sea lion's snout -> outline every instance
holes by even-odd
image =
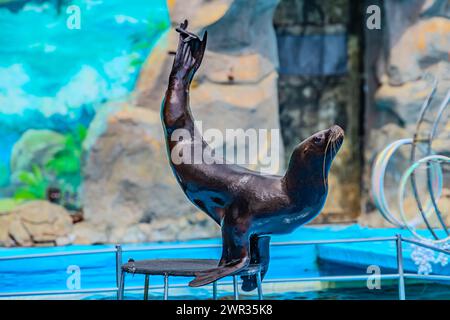
[[[329,139],[330,139],[332,143],[337,143],[341,144],[343,142],[345,134],[344,135],[344,131],[340,126],[336,125],[335,125],[330,128],[329,129]]]
[[[328,141],[327,145],[330,147],[324,152],[327,152],[331,153],[331,157],[334,158],[339,150],[343,142],[344,138],[344,131],[340,126],[336,125],[335,125],[328,129],[328,134],[327,132],[328,137]]]
[[[338,125],[333,125],[329,130],[333,133],[337,135],[341,135],[344,136],[344,130]]]
[[[328,152],[332,152],[334,156],[342,145],[344,138],[344,131],[339,125],[335,125],[327,129],[325,129],[316,133],[302,142],[295,148],[293,153],[300,155],[303,153],[312,156],[316,155],[321,157]]]

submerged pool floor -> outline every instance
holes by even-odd
[[[374,265],[380,268],[381,274],[396,273],[396,249],[394,241],[384,242],[282,246],[272,246],[270,266],[264,284],[265,298],[283,299],[398,299],[398,289],[395,280],[382,280],[380,291],[367,289],[365,281],[347,282],[298,282],[289,280],[285,283],[272,284],[271,280],[284,280],[306,277],[349,275],[367,275],[367,266]],[[8,298],[22,292],[73,290],[93,290],[101,288],[112,288],[116,287],[115,256],[112,252],[69,256],[13,260],[0,260],[0,298]],[[407,231],[395,229],[370,229],[355,225],[348,226],[314,226],[301,228],[292,234],[272,237],[272,242],[305,241],[356,238],[367,238],[393,236],[399,233],[406,237],[410,237]],[[123,260],[133,259],[170,258],[220,258],[221,248],[168,249],[139,252],[127,252],[127,249],[141,247],[146,244],[124,245]],[[450,299],[448,286],[444,283],[436,284],[432,282],[420,283],[407,280],[407,299]],[[10,257],[18,255],[114,248],[114,245],[92,245],[88,246],[75,245],[71,246],[43,248],[0,248],[0,257]],[[191,278],[170,278],[170,284],[176,286],[170,290],[171,298],[207,299],[211,297],[211,289],[207,287],[191,289],[186,286]],[[57,296],[57,298],[92,299],[112,299],[116,297],[113,292],[102,294],[93,292],[89,294],[79,294],[67,296]],[[210,239],[184,242],[148,244],[157,249],[169,245],[220,244],[220,239]],[[404,243],[405,272],[417,273],[417,267],[411,258],[412,246]],[[163,283],[162,277],[153,276],[150,282],[150,296],[157,299],[162,297],[161,287]],[[143,284],[143,275],[128,275],[126,281],[126,288],[141,288]],[[230,278],[225,278],[219,285],[219,296],[226,299],[231,297]],[[450,274],[450,265],[433,264],[433,274]],[[142,299],[142,289],[125,292],[125,299]],[[243,300],[256,298],[256,293],[242,295]],[[41,298],[56,298],[48,295]]]

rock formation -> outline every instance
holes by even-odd
[[[114,108],[111,112],[99,112],[87,137],[87,154],[84,172],[84,189],[83,193],[85,220],[75,226],[76,243],[103,242],[131,242],[177,240],[218,236],[219,229],[214,222],[190,204],[180,190],[168,165],[159,113],[163,96],[167,86],[168,74],[174,57],[169,53],[177,47],[177,34],[171,28],[159,41],[144,64],[132,100]],[[208,29],[209,41],[204,63],[199,71],[191,90],[191,105],[196,119],[203,121],[203,129],[216,128],[225,133],[225,128],[279,129],[277,91],[277,47],[272,22],[272,15],[278,0],[253,0],[217,1],[195,0],[186,5],[185,1],[169,1],[173,28],[187,18],[193,31],[201,34],[203,30]],[[282,161],[276,169],[282,171]]]
[[[30,201],[19,206],[10,212],[0,214],[0,246],[29,246],[52,245],[65,245],[73,242],[74,238],[72,231],[73,226],[72,219],[67,211],[63,207],[44,201]]]
[[[363,178],[364,194],[363,202],[364,214],[359,221],[375,227],[385,224],[376,211],[370,197],[370,181],[371,165],[376,155],[390,142],[405,137],[412,138],[421,106],[432,88],[433,78],[439,81],[435,97],[432,102],[430,112],[426,118],[433,120],[435,112],[450,87],[450,63],[449,59],[450,31],[449,7],[445,5],[445,1],[410,1],[406,2],[384,1],[385,24],[380,31],[366,31],[368,70],[377,71],[371,73],[372,80],[369,76],[369,102],[374,101],[367,107],[365,116],[366,130],[364,155],[365,167]],[[396,208],[397,190],[402,173],[409,165],[409,147],[405,147],[394,159],[387,172],[386,191],[392,206]],[[437,139],[432,148],[438,152],[448,152],[448,146],[443,148],[442,140]],[[445,189],[440,211],[449,212],[448,202],[445,198],[448,193]],[[404,211],[418,215],[417,207],[413,201]],[[440,126],[439,135],[447,136],[447,144],[450,128]]]

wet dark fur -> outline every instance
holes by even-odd
[[[198,273],[190,285],[195,286],[205,285],[226,276],[236,273],[250,264],[261,264],[264,276],[268,268],[270,234],[288,233],[311,220],[318,215],[324,206],[328,191],[328,174],[331,164],[343,141],[344,133],[340,127],[335,126],[317,133],[300,143],[293,151],[285,176],[264,175],[233,164],[175,164],[170,157],[171,151],[180,142],[170,139],[175,129],[187,129],[193,137],[196,130],[189,105],[189,89],[192,78],[200,65],[205,51],[207,38],[206,31],[202,40],[197,36],[186,31],[187,20],[177,30],[180,34],[179,44],[170,76],[168,89],[166,93],[161,112],[171,167],[178,182],[191,202],[221,225],[223,244],[222,257],[217,268]],[[243,280],[243,290],[250,291],[256,287],[256,277],[245,276]],[[209,148],[206,142],[202,140],[198,142],[202,148]]]

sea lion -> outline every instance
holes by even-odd
[[[203,150],[210,148],[203,139],[181,139],[176,133],[180,130],[189,133],[190,137],[199,136],[189,105],[189,91],[191,82],[203,59],[207,40],[207,32],[201,39],[196,35],[187,31],[187,20],[176,29],[180,33],[178,46],[169,79],[169,83],[162,106],[161,113],[170,165],[179,184],[190,201],[213,219],[221,226],[223,245],[222,256],[217,268],[197,273],[196,278],[188,284],[195,287],[208,284],[226,276],[235,274],[250,264],[261,264],[263,277],[266,273],[269,262],[269,249],[270,235],[288,233],[316,217],[323,208],[328,192],[328,173],[332,162],[343,142],[344,132],[338,125],[319,132],[308,138],[295,147],[289,162],[288,168],[284,176],[264,175],[234,164],[203,161],[199,163],[185,163],[173,160],[173,153],[181,144],[199,147]],[[256,276],[244,276],[242,288],[247,292],[256,288]]]

